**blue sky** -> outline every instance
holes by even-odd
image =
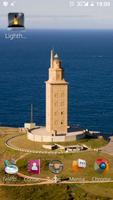
[[[14,0],[15,1],[15,5],[14,7],[8,6],[6,7],[2,6],[3,1],[8,1],[10,4],[13,0],[0,0],[0,28],[4,28],[7,27],[7,16],[9,12],[24,12],[25,14],[25,24],[26,28],[55,29],[113,29],[113,0],[88,0],[89,6],[87,7],[77,7],[77,1],[80,1],[78,0]],[[96,1],[109,2],[110,2],[111,6],[109,7],[97,7]],[[94,2],[95,6],[92,7],[90,6],[91,2]],[[70,2],[74,2],[73,7]]]

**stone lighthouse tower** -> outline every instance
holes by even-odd
[[[46,130],[52,135],[62,135],[67,133],[68,123],[68,81],[67,83],[64,79],[64,71],[62,67],[61,61],[58,55],[56,53],[55,55],[52,49],[51,54],[51,56],[49,72],[49,79],[50,80],[46,81]]]

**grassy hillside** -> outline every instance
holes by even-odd
[[[83,188],[79,187],[76,185],[72,186],[74,185],[52,185],[50,186],[41,186],[23,187],[15,187],[17,188],[10,187],[0,188],[0,199],[5,200],[110,200],[113,198],[107,197],[103,197],[99,195],[93,194],[84,190]],[[108,195],[109,197],[109,194]]]
[[[19,130],[12,128],[0,128],[0,181],[1,183],[4,177],[9,177],[8,175],[6,176],[4,172],[4,160],[7,159],[9,160],[14,159],[19,159],[17,163],[19,168],[19,172],[29,175],[27,170],[27,166],[28,160],[33,159],[41,159],[41,174],[37,177],[51,177],[55,176],[49,171],[48,166],[49,161],[56,159],[61,160],[64,164],[64,169],[59,176],[62,177],[83,177],[88,180],[91,180],[91,177],[109,177],[113,179],[113,160],[112,156],[98,152],[94,151],[88,152],[81,152],[73,154],[52,155],[42,154],[34,154],[30,153],[26,154],[26,153],[13,150],[10,149],[5,146],[5,141],[11,137],[19,134]],[[0,200],[40,200],[98,200],[113,200],[113,183],[100,183],[98,184],[83,184],[59,185],[61,184],[53,185],[34,186],[16,187],[5,187],[7,186],[0,187]],[[37,143],[32,142],[27,140],[26,135],[21,135],[13,141],[15,145],[25,148],[30,148],[35,150],[42,149],[42,145]],[[110,168],[106,175],[102,175],[97,173],[94,169],[94,163],[96,159],[101,157],[108,160],[110,164]],[[79,158],[87,160],[87,168],[81,171],[73,174],[71,166],[73,160],[77,160]],[[78,142],[88,145],[89,147],[96,148],[106,145],[107,142],[102,138],[100,139],[82,140]],[[18,178],[17,182],[19,183],[25,181]],[[73,144],[77,144],[77,141],[70,143]],[[67,145],[68,143],[63,144]]]

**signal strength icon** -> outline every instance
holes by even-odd
[[[85,2],[84,7],[88,7],[89,6],[89,2]]]

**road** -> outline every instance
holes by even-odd
[[[110,142],[104,147],[100,148],[100,149],[102,153],[106,153],[112,156],[113,156],[113,136],[111,137],[110,138]]]

